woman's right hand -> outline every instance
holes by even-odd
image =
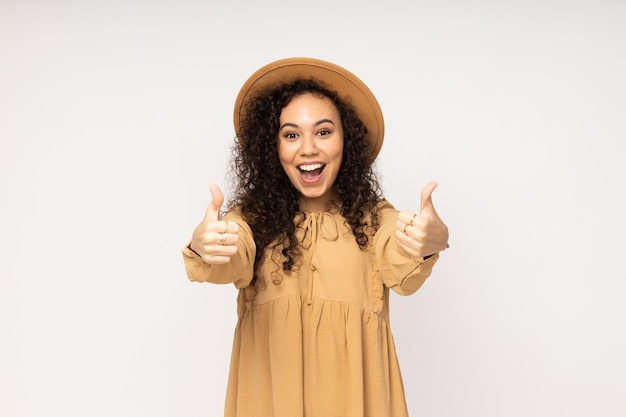
[[[239,238],[237,234],[239,230],[239,226],[233,222],[220,220],[220,210],[224,200],[223,194],[218,186],[214,184],[210,184],[210,189],[212,197],[212,201],[208,206],[204,218],[199,225],[195,228],[189,248],[200,256],[205,263],[210,264],[224,264],[229,262],[232,256],[237,253],[237,245]]]

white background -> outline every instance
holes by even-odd
[[[412,417],[626,416],[625,262],[626,8],[625,1],[314,1],[138,1],[1,1],[0,12],[0,416],[221,416],[236,312],[234,287],[187,282],[180,253],[209,202],[208,182],[223,185],[233,134],[232,107],[239,87],[253,71],[272,60],[292,56],[313,56],[345,66],[365,81],[378,97],[386,117],[386,140],[377,164],[388,198],[400,209],[418,210],[420,189],[432,179],[440,182],[433,201],[451,230],[450,249],[443,253],[431,279],[412,297],[392,297],[391,315]]]

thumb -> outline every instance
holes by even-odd
[[[436,212],[432,200],[432,194],[435,189],[439,184],[435,181],[429,183],[425,186],[421,192],[420,216],[428,215],[432,213],[436,214]]]
[[[215,184],[210,184],[209,186],[212,198],[211,202],[208,206],[206,212],[204,220],[207,221],[218,221],[220,216],[220,210],[223,203],[224,199],[222,192],[219,187]]]

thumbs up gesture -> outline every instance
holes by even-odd
[[[419,258],[431,255],[444,250],[449,247],[448,242],[448,229],[436,212],[432,199],[432,193],[439,184],[436,182],[431,182],[425,186],[421,193],[421,202],[419,215],[409,211],[403,211],[399,213],[397,224],[397,229],[395,233],[398,243],[407,254],[415,258]]]
[[[211,183],[210,190],[213,199],[208,206],[204,218],[194,230],[190,246],[193,251],[200,256],[205,263],[212,264],[224,264],[229,262],[232,256],[237,253],[237,243],[239,239],[238,235],[239,227],[236,223],[220,220],[220,210],[224,200],[222,192],[217,185]]]

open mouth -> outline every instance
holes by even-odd
[[[326,164],[318,163],[313,164],[303,164],[298,166],[299,171],[304,178],[314,178],[320,175],[325,168]]]

